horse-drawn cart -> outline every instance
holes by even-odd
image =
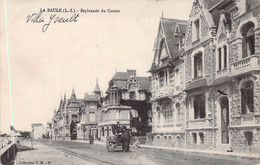
[[[113,152],[115,148],[119,146],[121,147],[122,145],[122,140],[121,135],[116,135],[112,136],[107,136],[106,139],[106,145],[108,152]]]

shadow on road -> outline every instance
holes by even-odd
[[[19,152],[27,151],[32,150],[37,150],[37,149],[26,146],[20,144],[16,144],[17,150]]]

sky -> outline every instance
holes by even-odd
[[[8,38],[6,34],[6,19],[4,11],[4,0],[0,1],[0,18],[1,22],[0,27],[0,57],[1,55],[0,68],[1,79],[0,88],[0,124],[1,132],[8,132],[12,124],[17,130],[26,131],[31,131],[31,123],[46,123],[51,121],[55,108],[58,108],[61,97],[66,93],[66,97],[69,98],[73,87],[78,98],[83,98],[85,92],[90,94],[94,89],[97,77],[99,82],[100,87],[103,92],[107,89],[108,83],[116,71],[126,71],[126,69],[136,69],[138,76],[149,76],[148,71],[152,63],[154,42],[158,31],[159,20],[162,15],[162,10],[164,18],[170,18],[188,20],[193,0],[121,0],[71,1],[59,0],[55,1],[47,0],[15,0],[7,2],[7,14]],[[74,13],[43,12],[41,16],[45,23],[34,23],[30,22],[26,23],[26,17],[34,13],[39,13],[41,9],[46,9],[48,8],[74,9],[78,11],[79,15],[77,22],[63,23],[51,23],[46,31],[42,32],[43,25],[47,23],[53,13],[58,17],[70,18]],[[11,82],[9,83],[9,76],[7,38],[9,41],[9,47]],[[121,10],[119,13],[101,13],[101,9]],[[85,9],[93,10],[98,9],[100,13],[84,13],[79,11]],[[9,84],[11,85],[11,93]]]

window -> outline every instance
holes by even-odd
[[[254,24],[251,22],[243,26],[242,30],[241,31],[243,37],[242,42],[242,57],[244,58],[255,54],[255,39],[254,28]]]
[[[195,41],[199,39],[200,37],[200,23],[198,18],[195,22],[194,20],[195,33],[194,36],[195,34],[194,39]]]
[[[221,70],[221,61],[222,63],[221,56],[222,56],[221,53],[221,48],[219,48],[218,50],[218,54],[219,60],[218,58],[219,66],[219,70]]]
[[[197,144],[197,134],[196,133],[192,133],[193,140],[193,144]]]
[[[224,68],[227,68],[227,46],[226,45],[222,48],[224,48]]]
[[[164,114],[165,123],[168,123],[173,122],[173,113],[172,104],[171,103],[167,103],[163,106],[163,110]]]
[[[177,114],[177,121],[180,122],[181,122],[181,114],[180,103],[178,103],[176,104]]]
[[[199,53],[195,55],[194,58],[194,78],[201,77],[202,75],[202,53]]]
[[[157,117],[158,120],[158,123],[160,123],[160,111],[157,112],[158,116],[157,114],[158,119]]]
[[[254,85],[253,81],[249,80],[251,81],[244,82],[242,85],[241,90],[241,100],[242,114],[245,114],[249,112],[254,112]]]
[[[169,71],[170,81],[170,85],[173,85],[174,76],[174,72],[173,69],[170,69]]]
[[[197,119],[204,118],[206,117],[205,106],[205,96],[203,95],[197,95],[199,96],[195,96],[194,99],[194,104],[193,102],[194,108],[194,118]]]
[[[157,120],[159,124],[161,122],[160,118],[161,120],[161,115],[160,108],[158,107],[156,108],[157,112]]]
[[[175,84],[177,92],[179,90],[180,82],[179,69],[176,69],[175,74],[176,72],[175,80]]]
[[[248,132],[243,133],[245,134],[246,144],[249,146],[251,146],[253,141],[253,133],[248,131]]]
[[[95,113],[91,113],[89,114],[90,122],[95,122]]]
[[[159,84],[160,88],[164,86],[164,71],[161,71],[159,74]]]
[[[199,133],[200,141],[201,144],[205,143],[204,142],[204,134],[203,133]]]
[[[135,91],[131,91],[130,94],[130,100],[135,100],[136,98]]]

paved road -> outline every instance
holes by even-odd
[[[223,165],[252,164],[256,164],[255,160],[236,160],[222,159],[211,157],[199,157],[195,155],[186,155],[175,153],[172,151],[146,149],[142,149],[130,148],[131,152],[123,152],[120,150],[112,152],[108,152],[105,147],[106,146],[96,144],[92,145],[84,143],[73,142],[63,141],[49,141],[45,140],[47,141],[42,141],[42,143],[58,150],[77,157],[97,164],[109,164],[122,165],[149,164],[149,165],[158,164],[183,165],[190,164],[194,165],[205,164]]]

